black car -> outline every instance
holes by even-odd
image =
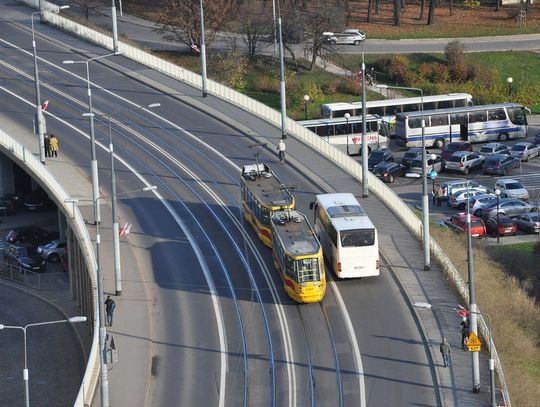
[[[484,174],[488,174],[507,175],[510,170],[516,168],[520,167],[520,160],[519,158],[503,154],[495,154],[495,155],[488,157],[485,161],[483,165],[482,170]]]
[[[400,176],[404,176],[406,170],[404,166],[400,164],[392,162],[382,162],[374,167],[373,172],[376,176],[384,182],[393,183],[396,177]]]
[[[393,154],[391,150],[387,148],[380,148],[373,151],[370,155],[368,159],[368,169],[371,170],[378,164],[384,162],[394,162]]]
[[[21,268],[21,273],[24,269],[36,272],[44,271],[45,267],[46,261],[40,256],[32,245],[28,243],[9,245],[3,250],[4,263],[11,266]]]
[[[20,227],[11,229],[6,235],[5,238],[6,242],[12,244],[29,243],[35,246],[44,244],[58,238],[58,232],[50,232],[45,230],[38,227],[29,226],[27,227]]]
[[[39,211],[43,211],[54,208],[54,203],[50,200],[47,194],[43,189],[40,188],[33,191],[30,195],[25,198],[24,205],[27,210],[36,212]]]
[[[414,160],[421,156],[422,152],[422,148],[413,147],[415,148],[410,148],[404,155],[401,161],[401,164],[407,169],[409,168],[413,160]]]

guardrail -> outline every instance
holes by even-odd
[[[300,141],[331,161],[360,182],[362,181],[362,168],[352,159],[289,118],[285,118],[289,135]],[[128,44],[119,42],[118,49],[122,52],[123,56],[196,88],[202,88],[202,79],[200,75],[196,74]],[[207,87],[208,93],[257,116],[276,127],[281,127],[281,113],[251,98],[212,80],[207,80]],[[417,239],[421,239],[422,231],[422,223],[407,205],[389,188],[377,178],[370,173],[368,176],[369,190],[387,205]],[[45,21],[65,31],[110,50],[113,49],[112,37],[81,25],[55,13],[47,12],[43,15]],[[436,242],[431,238],[430,249],[433,256],[442,266],[443,270],[461,296],[463,301],[468,303],[468,288],[456,269]],[[510,399],[499,357],[494,347],[493,351],[497,372],[504,392],[507,405],[511,407]],[[480,333],[488,344],[487,326],[483,318],[479,318]],[[38,0],[20,0],[29,4],[35,4]]]
[[[84,298],[90,299],[91,307],[86,314],[89,322],[88,326],[93,338],[86,371],[74,406],[79,407],[89,405],[93,397],[98,382],[99,372],[98,333],[97,290],[96,267],[94,252],[84,220],[78,208],[63,201],[70,196],[33,154],[6,133],[0,129],[0,148],[4,154],[13,160],[36,180],[49,194],[56,203],[58,207],[70,221],[73,233],[79,245],[84,261],[90,282],[91,293],[74,290],[73,294],[81,307],[85,306]],[[89,310],[92,315],[87,315]]]

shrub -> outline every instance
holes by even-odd
[[[232,88],[239,90],[244,89],[246,85],[246,80],[249,61],[248,56],[237,53],[232,53],[228,54],[211,54],[209,65],[213,66],[216,74],[222,83]]]
[[[325,94],[329,95],[333,95],[337,93],[337,89],[339,84],[339,80],[333,80],[333,81],[323,84],[323,88],[322,89]]]
[[[381,57],[376,60],[374,64],[375,70],[383,72],[388,73],[388,69],[391,64],[391,58],[387,57]]]
[[[458,82],[462,82],[466,80],[468,71],[467,67],[465,63],[455,65],[451,65],[449,69],[450,77],[453,81]]]
[[[446,65],[435,62],[430,63],[422,63],[418,68],[416,72],[418,74],[419,78],[423,78],[428,81],[436,83],[447,82],[449,79],[449,71]]]
[[[252,85],[253,89],[257,91],[268,93],[279,93],[279,81],[278,77],[265,75],[262,75],[257,77]]]
[[[360,79],[356,77],[351,78],[341,78],[337,85],[337,91],[342,93],[354,95],[359,95],[361,91]]]
[[[409,68],[409,59],[405,56],[401,55],[397,55],[392,58],[387,70],[387,72],[390,78],[396,81],[405,81]]]
[[[469,80],[481,83],[482,85],[489,86],[497,82],[499,75],[497,70],[488,67],[473,63],[468,66],[468,71],[467,76],[468,80]]]

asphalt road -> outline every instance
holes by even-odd
[[[357,405],[384,406],[402,404],[405,398],[410,405],[437,405],[437,397],[428,355],[420,333],[392,275],[384,267],[379,278],[335,283],[322,304],[299,306],[289,301],[273,268],[270,251],[254,238],[254,233],[242,218],[239,205],[239,166],[254,161],[250,146],[254,140],[216,119],[182,103],[180,94],[172,97],[127,76],[124,72],[139,72],[146,69],[118,56],[106,64],[92,63],[90,68],[97,140],[106,144],[108,137],[107,119],[98,115],[112,114],[115,151],[125,162],[117,166],[119,193],[142,187],[139,177],[159,186],[160,200],[143,196],[122,198],[120,216],[133,221],[135,233],[131,241],[140,279],[145,285],[143,301],[150,303],[149,354],[152,375],[142,387],[130,385],[130,379],[111,371],[111,386],[130,386],[129,394],[112,392],[111,405],[284,405]],[[77,163],[77,169],[88,173],[87,120],[82,118],[87,99],[84,65],[62,65],[63,60],[79,60],[106,52],[56,32],[54,36],[65,43],[57,45],[37,37],[43,100],[50,99],[48,130],[60,138],[60,157]],[[3,20],[0,31],[3,58],[0,67],[1,112],[11,120],[31,124],[34,93],[29,32]],[[321,189],[290,166],[276,166],[275,154],[268,148],[259,158],[275,167],[281,178],[294,185],[299,208],[308,213],[308,204]],[[102,190],[108,194],[108,155],[99,147],[98,152]],[[139,109],[135,104],[162,103],[154,114]],[[114,327],[120,347],[125,349],[123,326]],[[336,181],[342,189],[359,187],[345,178]],[[125,358],[123,372],[142,368]],[[105,291],[113,291],[110,278],[105,278]],[[127,324],[137,324],[138,315],[130,315]],[[361,367],[357,361],[357,351],[364,355]],[[88,195],[87,188],[81,188],[80,195]],[[24,19],[24,14],[15,14],[13,18]],[[110,258],[104,258],[104,265],[110,264]]]

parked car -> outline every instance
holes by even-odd
[[[456,142],[452,142],[446,145],[442,151],[441,156],[443,160],[447,160],[450,156],[456,152],[461,151],[473,151],[472,145],[470,142],[462,141],[458,141]]]
[[[517,230],[516,224],[512,218],[503,215],[499,215],[498,220],[496,216],[488,218],[485,222],[486,228],[486,233],[490,234],[494,237],[498,236],[497,235],[497,227],[499,231],[498,235],[501,236],[510,235],[514,236],[516,234]]]
[[[39,211],[44,211],[50,209],[54,207],[54,203],[49,198],[46,192],[43,189],[39,188],[31,192],[30,196],[25,197],[24,206],[27,210],[36,212]]]
[[[384,162],[394,162],[393,154],[391,150],[387,148],[380,148],[373,151],[370,155],[368,159],[368,169],[371,171],[378,164]]]
[[[37,247],[37,251],[41,256],[44,259],[50,262],[59,262],[66,253],[66,241],[64,240],[56,239],[46,244]]]
[[[540,133],[537,133],[534,138],[534,144],[539,145],[540,145]]]
[[[533,213],[523,214],[515,218],[516,225],[518,229],[523,231],[527,233],[539,233],[540,229],[540,217],[538,213]]]
[[[459,190],[448,196],[448,203],[450,207],[456,208],[462,211],[466,209],[468,200],[477,195],[485,195],[485,191],[477,189],[470,189],[468,190]]]
[[[420,159],[420,158],[422,154],[422,150],[421,148],[413,147],[415,148],[411,148],[407,151],[405,153],[401,161],[401,164],[407,169],[409,168],[411,164],[414,159]],[[426,152],[426,157],[428,156]]]
[[[497,142],[490,142],[492,143],[487,143],[481,146],[480,151],[479,149],[479,154],[487,158],[488,157],[495,154],[501,154],[510,155],[510,147],[504,144]]]
[[[429,172],[433,169],[438,173],[444,170],[445,166],[442,158],[437,154],[436,157],[433,161],[430,157],[427,161],[427,172]],[[411,173],[422,174],[422,164],[421,155],[411,162],[408,172]]]
[[[469,205],[469,210],[471,213],[475,213],[475,211],[479,208],[488,204],[492,202],[495,202],[497,198],[495,194],[484,194],[486,193],[482,194],[476,195],[470,198]]]
[[[513,198],[501,198],[498,203],[498,213],[501,214],[512,217],[521,215],[522,214],[536,211],[537,208],[521,200]],[[488,204],[476,210],[474,214],[483,218],[486,219],[489,217],[496,216],[497,212],[497,201]]]
[[[461,172],[466,175],[470,172],[471,169],[477,168],[481,168],[486,158],[474,152],[464,151],[458,151],[450,156],[445,162],[445,170],[457,171]]]
[[[29,243],[35,246],[46,243],[58,238],[58,232],[50,232],[45,230],[38,227],[29,226],[27,227],[19,227],[11,229],[6,235],[5,239],[7,243],[13,244],[24,243]]]
[[[451,216],[443,222],[450,228],[454,230],[462,233],[466,233],[468,229],[467,224],[467,214],[462,213]],[[471,237],[482,237],[486,235],[486,230],[485,226],[483,222],[480,218],[471,215]]]
[[[441,182],[440,186],[443,191],[445,197],[459,190],[464,190],[468,188],[472,188],[482,190],[486,193],[488,192],[488,188],[480,184],[476,180],[458,179],[450,180]]]
[[[486,174],[507,175],[509,171],[520,166],[520,160],[515,157],[502,154],[496,154],[491,156],[486,159],[482,168],[483,173]]]
[[[360,45],[365,39],[365,33],[357,29],[347,29],[342,32],[338,33],[327,33],[326,41],[332,44],[345,44]]]
[[[529,193],[527,189],[519,182],[513,179],[498,179],[494,185],[494,190],[498,188],[500,191],[500,197],[506,197],[515,198],[525,200],[529,200]]]
[[[383,162],[378,164],[374,167],[373,172],[376,176],[384,182],[393,183],[396,177],[403,176],[405,173],[405,167],[400,164],[392,162]]]
[[[4,263],[8,265],[21,268],[21,273],[23,269],[37,272],[45,270],[45,260],[41,258],[32,245],[28,243],[24,243],[20,244],[9,244],[3,251],[4,259]]]
[[[528,142],[519,142],[514,145],[511,149],[511,155],[518,158],[522,161],[528,161],[533,158],[540,154],[540,148],[538,145]]]

